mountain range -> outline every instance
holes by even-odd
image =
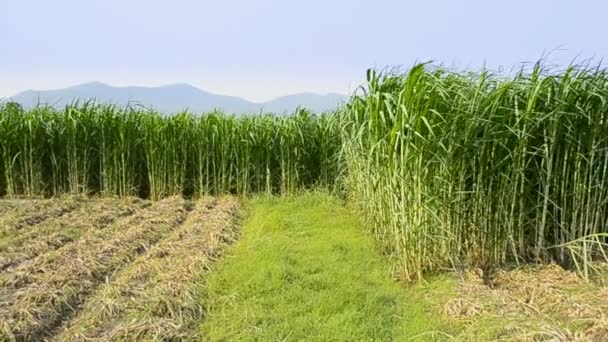
[[[76,100],[82,101],[93,100],[102,103],[110,103],[120,105],[137,104],[166,113],[174,113],[186,110],[197,113],[209,112],[215,109],[219,109],[225,112],[239,114],[264,112],[281,114],[293,112],[298,106],[303,107],[318,113],[334,110],[347,100],[348,96],[335,93],[329,93],[324,95],[313,93],[300,93],[276,98],[266,102],[257,103],[237,97],[216,94],[205,91],[188,84],[178,84],[155,87],[144,87],[138,86],[116,87],[98,82],[92,82],[66,88],[53,90],[28,90],[4,99],[17,102],[26,108],[30,108],[39,104],[47,104],[56,107],[61,107]]]

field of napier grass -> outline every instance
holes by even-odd
[[[273,193],[290,193],[297,189],[328,185],[336,180],[336,156],[341,144],[336,133],[336,118],[330,115],[314,116],[304,110],[298,111],[294,116],[282,117],[267,115],[237,117],[212,112],[201,116],[185,113],[169,116],[137,108],[120,108],[90,103],[70,106],[59,110],[48,107],[39,107],[25,112],[18,104],[10,103],[2,106],[0,120],[0,137],[2,181],[0,191],[7,197],[23,196],[30,197],[97,193],[122,196],[134,195],[154,199],[172,195],[192,196],[224,193],[243,194],[260,192]]]
[[[85,102],[59,108],[40,106],[27,110],[12,102],[0,106],[0,340],[225,340],[231,337],[294,340],[305,338],[381,340],[399,339],[526,340],[530,339],[601,340],[608,338],[608,295],[606,291],[608,252],[608,74],[602,67],[575,66],[555,71],[539,65],[508,76],[487,72],[457,72],[421,63],[402,73],[367,72],[367,83],[336,112],[316,115],[302,109],[289,116],[261,115],[234,116],[221,113],[165,115],[139,107],[121,107]],[[240,317],[231,323],[241,334],[228,329],[227,317]],[[343,280],[340,286],[329,286],[335,276]],[[366,313],[387,320],[364,320]],[[367,274],[356,271],[368,267],[374,272]],[[351,237],[339,242],[342,233]]]
[[[367,215],[372,230],[387,252],[399,262],[399,271],[405,279],[420,279],[424,273],[454,267],[477,265],[490,272],[494,266],[509,262],[552,261],[576,267],[586,278],[591,276],[593,266],[588,261],[599,258],[606,260],[604,250],[608,237],[608,75],[605,70],[572,67],[554,74],[538,65],[529,73],[521,72],[510,78],[500,78],[488,73],[458,73],[417,65],[404,75],[379,75],[369,71],[367,93],[353,98],[344,111],[346,180],[351,198]]]

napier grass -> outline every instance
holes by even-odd
[[[574,66],[554,72],[540,65],[505,77],[486,72],[458,72],[421,64],[402,74],[368,72],[367,84],[335,113],[315,116],[302,109],[292,116],[253,115],[239,117],[214,113],[199,115],[184,113],[168,116],[138,108],[77,104],[58,109],[41,106],[27,111],[12,102],[0,108],[0,192],[8,197],[32,197],[70,193],[136,195],[157,199],[173,195],[199,196],[205,194],[237,193],[243,195],[262,193],[287,194],[314,187],[327,187],[345,196],[363,213],[385,253],[395,260],[400,277],[411,280],[420,278],[424,273],[461,266],[478,265],[488,269],[509,262],[554,260],[576,268],[587,277],[594,270],[590,260],[607,257],[604,249],[608,233],[608,73],[601,67]]]

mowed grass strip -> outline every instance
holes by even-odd
[[[15,230],[0,241],[0,271],[13,267],[24,261],[51,250],[57,249],[66,244],[76,240],[82,235],[93,230],[107,228],[118,219],[124,218],[133,214],[150,203],[134,198],[121,198],[109,197],[107,198],[94,198],[81,205],[77,208],[61,216],[50,218],[39,224],[35,229],[21,230]]]
[[[293,198],[256,198],[245,203],[249,213],[238,241],[208,278],[208,294],[204,300],[208,305],[208,314],[200,328],[204,340],[217,341],[292,341],[307,340],[330,341],[382,341],[401,340],[416,336],[436,336],[435,331],[439,329],[440,321],[435,315],[433,301],[419,295],[423,292],[441,294],[443,283],[436,282],[431,292],[421,284],[404,289],[390,278],[388,264],[376,253],[372,238],[366,234],[358,219],[327,195],[309,194]]]
[[[10,271],[0,275],[0,340],[39,340],[50,335],[65,320],[69,319],[79,308],[89,295],[101,284],[111,279],[116,272],[142,254],[183,222],[187,215],[184,205],[184,200],[179,197],[171,197],[155,203],[127,220],[118,223],[107,229],[97,231],[82,237],[77,241],[51,252],[43,254],[16,267]]]
[[[195,339],[193,335],[203,314],[202,304],[199,300],[201,287],[201,278],[211,263],[221,255],[224,247],[235,238],[239,205],[238,200],[229,196],[220,199],[204,198],[198,201],[194,209],[181,227],[156,245],[127,268],[123,270],[109,283],[100,288],[86,304],[82,310],[55,339],[59,341],[79,341],[154,340],[173,341],[187,339]]]

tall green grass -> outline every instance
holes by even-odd
[[[554,260],[579,265],[581,260],[592,260],[607,245],[608,223],[608,72],[600,67],[590,68],[575,66],[556,72],[539,65],[506,77],[487,72],[456,72],[420,63],[403,74],[368,72],[367,85],[336,113],[316,116],[302,109],[290,116],[257,115],[236,117],[217,112],[200,115],[185,113],[169,116],[137,108],[78,103],[59,110],[42,106],[27,111],[12,103],[0,106],[0,195],[33,197],[74,193],[96,193],[145,196],[154,199],[176,194],[192,195],[229,193],[246,194],[260,192],[282,194],[319,186],[339,189],[348,195],[366,217],[381,247],[397,262],[399,274],[409,280],[447,267],[475,265],[489,268],[509,262]]]
[[[346,183],[352,198],[367,215],[375,234],[389,254],[399,261],[401,275],[408,279],[419,279],[424,272],[440,270],[445,267],[472,265],[491,266],[511,261],[556,259],[567,264],[572,256],[565,248],[554,247],[574,240],[608,231],[608,73],[600,68],[573,67],[554,73],[538,64],[529,72],[522,71],[509,78],[496,76],[486,71],[479,73],[459,73],[420,64],[403,75],[368,73],[368,83],[364,94],[354,97],[343,113],[345,156],[348,173]],[[589,249],[584,257],[591,257],[598,251]]]
[[[60,110],[49,107],[38,107],[27,111],[12,102],[0,107],[0,136],[1,170],[0,193],[10,197],[54,196],[66,193],[96,193],[125,195],[138,195],[155,199],[177,194],[188,195],[232,193],[245,194],[253,192],[291,193],[301,188],[333,185],[338,169],[333,157],[341,147],[340,134],[333,122],[337,117],[326,115],[315,116],[302,109],[291,116],[256,115],[239,117],[217,113],[210,113],[198,116],[188,113],[167,116],[139,108],[109,106],[87,102],[68,106]]]

